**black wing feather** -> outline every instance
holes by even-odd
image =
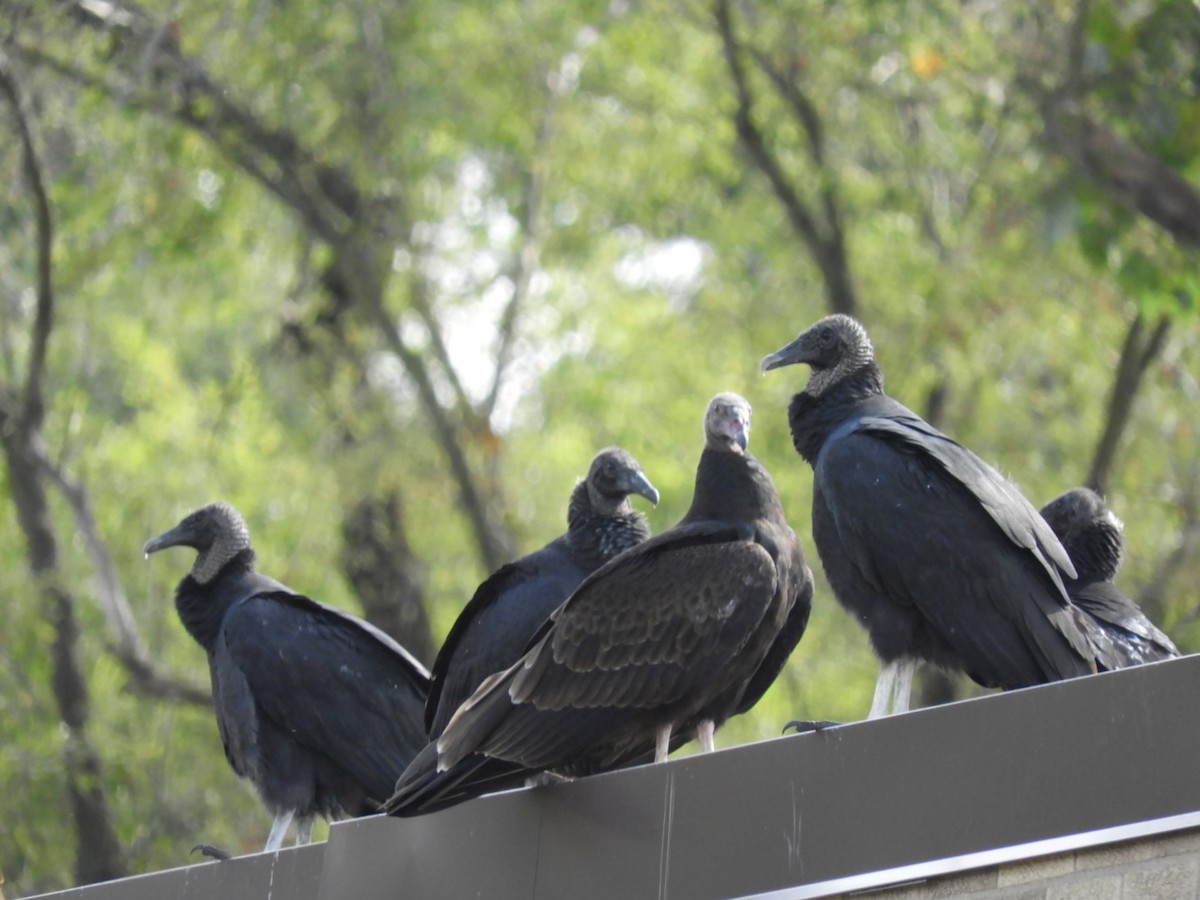
[[[334,760],[380,800],[388,796],[397,776],[425,744],[422,717],[428,684],[424,670],[388,636],[362,621],[294,593],[278,591],[254,596],[235,604],[228,612],[221,632],[225,652],[263,715],[299,743]]]

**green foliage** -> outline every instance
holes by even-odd
[[[706,400],[719,389],[743,392],[756,409],[751,449],[768,465],[819,581],[810,631],[772,692],[717,739],[725,744],[773,737],[790,718],[858,719],[867,709],[876,668],[864,637],[824,585],[810,535],[811,473],[792,451],[784,411],[804,372],[758,374],[757,361],[826,311],[820,275],[765,180],[736,141],[733,90],[708,3],[597,3],[165,3],[148,11],[179,16],[165,34],[269,128],[290,130],[317,161],[340,167],[399,230],[384,302],[432,374],[472,468],[506,501],[496,514],[527,551],[563,531],[567,493],[599,447],[620,443],[639,459],[664,498],[648,518],[660,532],[687,510]],[[224,497],[246,513],[264,570],[310,595],[352,610],[356,602],[337,565],[343,509],[372,490],[400,489],[412,548],[427,568],[429,616],[440,639],[485,572],[427,411],[370,316],[338,306],[319,285],[333,252],[263,182],[195,131],[143,107],[155,75],[124,87],[111,68],[119,36],[98,37],[31,11],[16,41],[117,85],[85,84],[27,59],[23,71],[50,176],[56,219],[57,320],[50,347],[46,446],[87,487],[97,522],[153,659],[177,679],[206,682],[204,656],[176,620],[170,595],[192,560],[180,549],[143,561],[141,543],[205,501]],[[1010,474],[1036,504],[1083,480],[1099,434],[1120,345],[1135,311],[1176,316],[1168,351],[1151,365],[1113,475],[1109,501],[1127,525],[1128,559],[1120,584],[1136,597],[1195,527],[1197,292],[1194,258],[1038,150],[1039,113],[1021,90],[1021,64],[1061,51],[1059,26],[1038,30],[1035,5],[797,3],[736,4],[737,35],[797,82],[823,118],[827,168],[814,166],[804,129],[752,59],[747,62],[765,136],[806,203],[836,189],[854,280],[893,395],[920,411],[942,396],[940,426]],[[95,603],[91,564],[65,504],[53,507],[65,575],[78,601],[92,705],[91,734],[103,757],[106,789],[135,872],[187,863],[194,842],[258,850],[269,823],[250,790],[227,769],[211,712],[138,696],[108,648],[113,638]],[[74,833],[63,811],[63,735],[49,690],[52,631],[36,601],[12,504],[0,504],[0,596],[8,597],[0,644],[0,813],[6,829],[0,865],[16,895],[71,883]],[[1195,182],[1198,152],[1193,4],[1096,4],[1087,24],[1092,100],[1113,127]],[[19,384],[28,362],[35,260],[29,207],[14,146],[0,146],[0,389]],[[538,262],[516,321],[514,362],[494,413],[466,422],[414,301],[417,275],[465,392],[477,405],[491,384],[500,316],[515,280],[532,219]],[[1200,649],[1200,562],[1185,552],[1160,611],[1184,651]]]

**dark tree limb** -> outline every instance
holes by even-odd
[[[496,485],[489,490],[472,468],[462,440],[475,411],[461,400],[448,410],[439,400],[424,356],[403,341],[396,317],[387,310],[384,294],[394,247],[405,233],[404,214],[395,198],[376,198],[363,194],[343,167],[323,162],[290,129],[270,127],[235,99],[236,92],[212,79],[195,59],[182,52],[169,29],[157,28],[149,17],[131,5],[113,1],[102,4],[71,0],[65,4],[84,26],[113,37],[115,49],[107,63],[123,80],[122,84],[81,71],[67,62],[51,59],[33,49],[22,49],[29,57],[138,107],[172,118],[206,137],[231,163],[254,178],[298,216],[306,229],[332,249],[336,271],[352,304],[382,336],[415,385],[420,402],[459,489],[460,504],[471,525],[483,563],[489,571],[511,558],[513,538],[490,510],[504,507]]]
[[[91,509],[90,498],[84,486],[46,458],[42,447],[35,448],[37,465],[64,497],[72,511],[77,531],[81,537],[92,563],[100,607],[116,640],[109,648],[127,673],[129,690],[140,695],[203,706],[211,706],[211,694],[207,688],[176,679],[159,669],[148,651],[119,580],[107,545],[101,536]]]
[[[424,664],[431,665],[436,651],[424,602],[425,570],[412,551],[403,524],[403,511],[400,495],[393,490],[382,495],[363,498],[344,516],[342,527],[343,540],[341,556],[341,566],[361,603],[366,618],[400,643]]]
[[[1200,189],[1165,163],[1098,121],[1085,112],[1076,100],[1055,94],[1044,99],[1043,106],[1046,138],[1055,149],[1070,162],[1077,173],[1116,203],[1155,222],[1184,247],[1200,249]]]
[[[1160,355],[1170,328],[1170,316],[1162,315],[1151,332],[1147,336],[1145,317],[1139,311],[1130,324],[1122,349],[1107,404],[1103,431],[1097,444],[1085,484],[1101,494],[1105,493],[1120,441],[1128,425],[1136,394],[1147,368]]]
[[[1179,528],[1175,545],[1170,549],[1154,569],[1154,575],[1143,587],[1138,596],[1138,604],[1153,621],[1162,622],[1172,585],[1175,579],[1200,548],[1200,452],[1193,457],[1189,478],[1183,480],[1184,487],[1180,507],[1184,516]],[[1194,620],[1200,616],[1200,608],[1196,608],[1186,620]]]
[[[794,80],[786,77],[774,66],[764,65],[765,57],[756,55],[760,66],[800,123],[808,140],[810,159],[818,173],[820,214],[803,199],[770,147],[766,136],[755,120],[755,99],[741,58],[742,50],[735,35],[729,0],[715,0],[714,17],[737,100],[733,121],[739,141],[755,165],[767,179],[784,210],[787,220],[807,248],[823,277],[827,301],[832,311],[858,316],[858,302],[850,271],[839,204],[832,174],[826,165],[823,130],[815,106]]]
[[[521,241],[511,278],[513,286],[512,295],[500,318],[495,367],[491,387],[482,407],[484,418],[491,419],[513,358],[519,314],[526,303],[532,279],[539,266],[542,225],[541,207],[545,170],[544,155],[553,131],[555,95],[551,92],[542,111],[534,143],[534,160],[524,174],[518,218]]]
[[[29,568],[55,635],[51,652],[53,697],[67,732],[65,763],[67,790],[77,842],[75,879],[84,884],[128,875],[124,852],[117,835],[105,792],[101,761],[88,736],[89,690],[79,656],[79,629],[74,600],[65,585],[59,562],[58,546],[37,454],[45,411],[44,390],[46,355],[54,320],[53,264],[54,226],[49,194],[21,89],[7,57],[0,55],[0,92],[9,108],[22,150],[25,179],[35,207],[36,296],[37,307],[30,340],[30,358],[24,387],[4,389],[0,410],[0,442],[9,474],[10,492],[26,542]]]

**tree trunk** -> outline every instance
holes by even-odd
[[[341,566],[358,597],[368,620],[394,638],[425,665],[431,665],[436,653],[424,602],[425,568],[411,550],[403,525],[402,502],[398,493],[392,491],[382,496],[362,498],[346,515],[342,525],[343,544],[341,556]]]
[[[26,538],[29,567],[37,585],[44,613],[54,628],[55,637],[52,649],[52,689],[60,719],[66,727],[65,770],[69,802],[77,840],[75,880],[83,884],[123,877],[129,874],[103,787],[102,763],[85,730],[89,716],[89,690],[79,657],[79,630],[73,598],[64,585],[58,562],[58,545],[51,519],[44,485],[33,444],[37,438],[8,418],[0,414],[0,437],[9,473],[9,482],[20,525]]]

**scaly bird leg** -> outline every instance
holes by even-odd
[[[295,842],[295,846],[307,845],[311,842],[311,838],[314,821],[314,816],[308,816],[297,819],[297,829]]]
[[[272,825],[265,847],[263,852],[277,851],[281,846],[284,838],[293,818],[294,811],[289,810],[277,814]]]
[[[670,740],[672,729],[672,725],[668,724],[659,728],[656,734],[655,751],[655,763],[666,761],[670,748]]]
[[[881,665],[876,684],[872,704],[867,719],[879,718],[888,714],[892,695],[894,691],[900,663],[894,662]]]
[[[892,713],[906,713],[910,708],[911,693],[916,664],[916,659],[907,659],[899,662],[892,703]]]
[[[700,745],[701,751],[706,753],[715,751],[715,723],[711,720],[703,720],[696,726],[696,737]]]

